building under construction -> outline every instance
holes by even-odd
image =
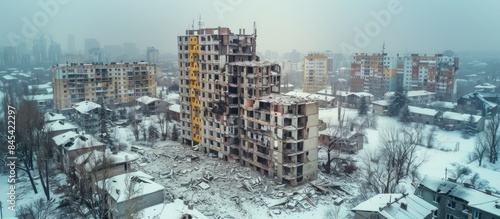
[[[271,177],[276,177],[281,181],[293,185],[316,178],[318,167],[317,159],[318,149],[318,106],[314,102],[299,98],[280,95],[281,68],[278,64],[260,61],[256,54],[256,29],[250,34],[246,34],[244,29],[240,29],[238,33],[232,33],[229,28],[218,27],[186,31],[186,35],[178,37],[178,49],[180,78],[181,126],[181,138],[183,144],[194,146],[207,153],[211,153],[229,162],[238,162]]]

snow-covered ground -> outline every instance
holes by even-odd
[[[214,158],[173,141],[159,141],[152,145],[142,141],[136,142],[131,127],[116,127],[116,138],[119,142],[127,145],[128,151],[131,146],[142,147],[146,153],[132,166],[155,177],[157,182],[164,186],[167,201],[171,201],[175,198],[182,198],[189,201],[197,209],[211,218],[222,216],[236,218],[323,218],[327,210],[335,208],[333,202],[340,199],[345,200],[338,210],[345,217],[352,214],[349,210],[357,203],[352,199],[358,195],[360,183],[359,171],[348,177],[339,177],[319,173],[315,183],[333,183],[339,185],[345,192],[328,188],[330,194],[324,195],[312,189],[311,185],[305,184],[295,187],[283,187],[270,178],[262,176],[247,167],[243,167],[238,164],[233,164]],[[489,181],[488,188],[494,191],[500,191],[500,183],[498,179],[500,168],[500,164],[492,165],[485,161],[483,167],[479,167],[477,162],[468,163],[467,158],[474,146],[474,138],[464,139],[460,131],[448,131],[437,129],[436,134],[435,148],[419,147],[420,155],[428,157],[427,161],[419,168],[420,175],[440,179],[445,178],[446,169],[449,176],[456,163],[469,167],[474,172],[479,174],[481,179]],[[362,151],[352,157],[360,161],[367,152],[378,149],[379,141],[379,130],[402,125],[394,118],[379,116],[378,121],[378,130],[366,129],[367,140]],[[292,208],[288,208],[284,205],[269,207],[265,204],[287,196],[291,198],[300,196],[303,194],[312,194],[310,200],[315,205],[306,210],[300,203]],[[29,181],[25,179],[20,185],[18,200],[17,204],[26,204],[43,195],[42,188],[38,185],[40,192],[35,196],[31,190]],[[337,109],[320,109],[320,119],[328,123],[337,121]],[[0,193],[7,194],[6,175],[0,175]],[[358,111],[351,109],[342,109],[347,117],[356,117]],[[142,117],[147,126],[152,123],[156,125],[156,116]],[[319,157],[320,162],[324,162],[326,154],[324,150],[320,150]],[[252,186],[253,192],[249,191],[242,186],[246,181]],[[208,183],[209,189],[202,189],[198,184],[202,181]],[[4,217],[14,216],[13,212],[8,212],[4,203]],[[207,181],[202,178],[208,173],[215,178]],[[425,126],[423,133],[428,133],[432,126]],[[409,192],[413,192],[411,186],[407,186]],[[55,181],[61,183],[63,179]],[[175,123],[170,123],[170,128]],[[362,165],[362,161],[357,164]]]

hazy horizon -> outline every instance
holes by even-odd
[[[500,2],[492,0],[483,1],[479,4],[471,1],[459,2],[448,0],[438,1],[385,0],[376,2],[368,1],[332,1],[324,0],[291,2],[283,0],[268,2],[261,0],[252,1],[238,0],[217,0],[205,1],[199,0],[180,2],[153,0],[148,2],[125,0],[111,0],[105,1],[89,0],[85,1],[65,0],[44,0],[39,2],[57,3],[45,8],[38,2],[34,3],[26,1],[0,2],[0,19],[9,21],[0,31],[0,46],[10,46],[16,37],[32,39],[23,32],[27,22],[50,38],[61,44],[63,51],[67,50],[67,35],[74,34],[76,50],[82,50],[84,38],[95,38],[100,42],[101,48],[107,45],[121,45],[126,42],[135,42],[139,51],[143,51],[149,46],[155,46],[163,53],[176,53],[176,36],[183,35],[193,22],[196,30],[200,15],[205,27],[228,27],[237,34],[239,28],[245,28],[247,33],[251,33],[255,22],[258,29],[257,51],[263,53],[267,50],[276,51],[282,54],[295,49],[303,53],[328,50],[341,53],[345,51],[360,52],[380,52],[385,41],[385,51],[391,53],[437,53],[445,50],[462,51],[500,51],[500,28],[492,22],[500,20],[500,14],[496,13],[496,9],[500,8]],[[384,17],[389,12],[390,18]]]

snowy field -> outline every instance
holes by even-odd
[[[332,183],[340,186],[344,191],[328,189],[329,194],[322,194],[306,184],[295,187],[291,187],[280,185],[270,178],[261,176],[247,167],[243,167],[238,164],[230,164],[169,140],[156,142],[152,147],[150,143],[140,141],[136,142],[130,126],[116,128],[115,137],[119,142],[127,145],[129,151],[131,146],[142,147],[145,152],[137,162],[133,164],[134,168],[141,170],[155,177],[157,182],[166,187],[165,195],[167,202],[171,202],[174,198],[182,198],[189,201],[197,209],[211,218],[324,218],[326,210],[333,209],[339,211],[342,216],[348,218],[353,215],[349,210],[357,203],[352,199],[359,194],[359,169],[362,168],[360,160],[370,151],[376,150],[379,144],[379,134],[377,130],[366,129],[367,139],[362,150],[352,157],[358,161],[358,171],[348,177],[339,177],[319,173],[318,178],[314,183],[321,184]],[[448,131],[437,129],[436,134],[435,148],[430,149],[422,146],[419,150],[420,156],[427,156],[428,160],[419,169],[420,175],[440,179],[445,178],[446,169],[448,169],[448,176],[456,163],[469,167],[474,173],[478,173],[482,179],[489,182],[486,187],[494,191],[500,191],[500,164],[492,165],[487,161],[483,161],[483,167],[479,167],[477,162],[468,163],[467,158],[474,146],[474,138],[464,139],[460,131]],[[37,178],[38,194],[34,195],[27,177],[21,175],[21,182],[17,184],[18,188],[18,196],[17,205],[24,205],[38,198],[44,198],[43,191]],[[378,131],[400,125],[396,118],[384,117],[378,117]],[[335,122],[337,118],[337,109],[320,109],[320,119],[326,122]],[[285,197],[303,200],[293,206],[282,205],[272,206],[274,202],[278,203]],[[62,173],[54,177],[52,188],[53,193],[58,186],[65,183],[65,178]],[[7,175],[0,175],[0,194],[7,194]],[[2,197],[4,218],[15,217],[14,212],[8,211],[5,202]],[[346,117],[356,117],[358,111],[344,108]],[[144,117],[146,125],[156,122],[156,116]],[[319,163],[325,161],[326,153],[322,148],[319,153]],[[335,209],[333,202],[343,198],[343,203]],[[312,203],[308,204],[302,199],[303,195],[308,195]],[[425,126],[424,133],[428,132],[432,126]],[[409,192],[413,192],[414,187],[406,186]],[[60,198],[55,194],[55,203],[59,202]],[[244,184],[250,185],[250,192]]]

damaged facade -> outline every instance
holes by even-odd
[[[279,181],[293,185],[316,178],[317,172],[318,130],[318,104],[304,99],[280,95],[280,84],[281,70],[279,65],[267,62],[260,62],[256,55],[256,29],[251,35],[246,35],[244,29],[238,34],[231,33],[230,28],[210,28],[197,30],[188,30],[185,36],[178,36],[181,107],[181,138],[183,144],[190,145],[227,161],[249,166],[262,174],[272,177],[277,177]]]

